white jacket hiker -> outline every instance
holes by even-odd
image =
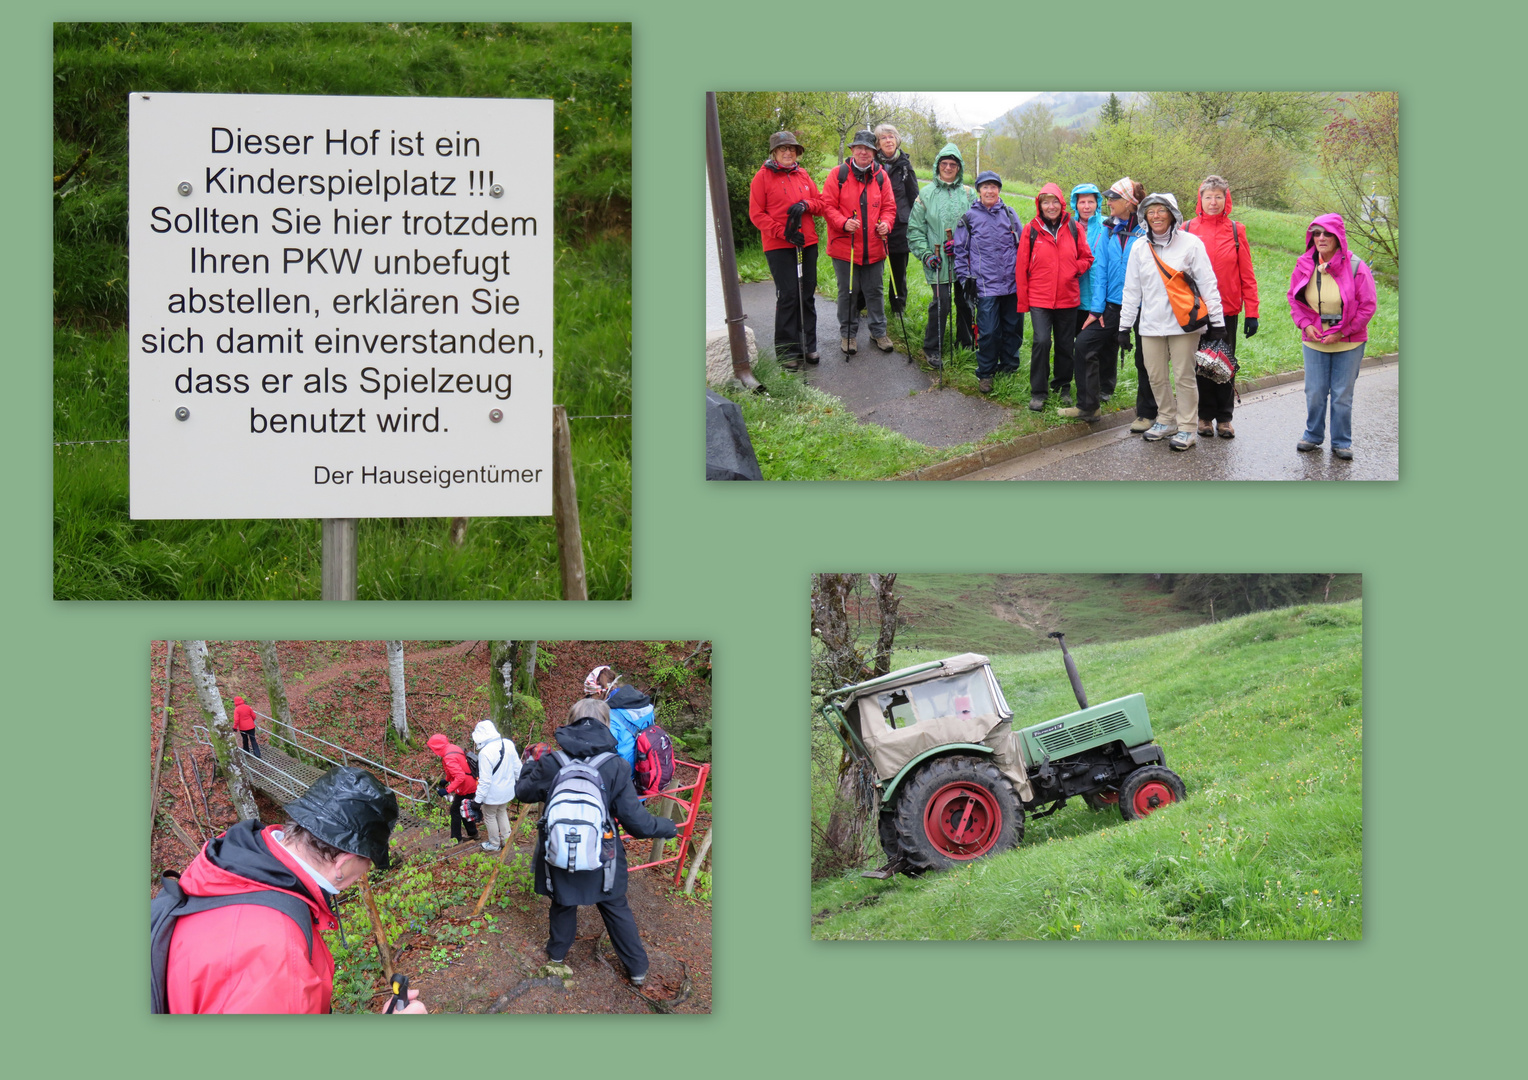
[[[481,845],[487,851],[499,850],[502,841],[509,837],[509,822],[506,806],[513,799],[515,786],[521,770],[521,761],[516,747],[511,739],[502,737],[491,720],[483,720],[475,726],[472,737],[479,759],[477,792],[474,798],[483,808],[488,840]]]
[[[1148,232],[1149,243],[1135,243],[1131,248],[1124,278],[1120,327],[1130,327],[1138,312],[1141,320],[1138,332],[1147,337],[1177,336],[1184,333],[1172,309],[1160,273],[1152,256],[1153,251],[1170,270],[1184,270],[1192,276],[1206,305],[1213,327],[1225,324],[1214,270],[1202,240],[1182,229],[1183,217],[1172,194],[1151,194],[1142,202],[1140,212],[1144,222],[1147,203],[1160,203],[1169,207],[1174,218],[1164,244]]]

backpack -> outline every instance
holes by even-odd
[[[672,739],[664,729],[655,722],[637,733],[634,773],[638,796],[653,795],[669,784],[674,775],[674,756]]]
[[[1174,316],[1185,333],[1190,333],[1207,327],[1210,321],[1207,309],[1196,282],[1190,274],[1182,270],[1173,270],[1167,266],[1151,247],[1151,253],[1160,274]]]
[[[560,766],[551,786],[542,819],[545,836],[545,862],[548,869],[546,881],[549,894],[552,890],[550,867],[555,866],[570,872],[604,870],[603,891],[610,892],[613,888],[616,865],[616,839],[603,778],[598,770],[601,764],[616,755],[605,752],[588,759],[573,759],[560,749],[552,753]]]
[[[188,895],[179,884],[179,873],[171,871],[162,874],[160,891],[150,904],[150,988],[151,1014],[168,1014],[167,965],[171,938],[179,917],[228,906],[242,905],[265,906],[281,912],[293,920],[303,932],[312,960],[313,934],[311,910],[305,901],[288,893],[271,890],[259,890],[243,893],[207,897]]]

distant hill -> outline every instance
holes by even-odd
[[[1066,128],[1082,129],[1094,125],[1110,93],[1106,92],[1046,92],[1003,114],[987,125],[988,130],[996,130],[1002,127],[1010,116],[1016,116],[1038,101],[1050,109],[1057,125]],[[1116,92],[1123,103],[1128,105],[1139,94],[1132,92]]]

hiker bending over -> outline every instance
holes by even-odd
[[[462,748],[450,742],[444,734],[436,733],[427,740],[427,747],[442,759],[445,776],[435,791],[450,801],[450,836],[453,843],[462,843],[464,826],[467,839],[477,840],[477,830],[473,812],[470,804],[477,788],[477,780]]]
[[[176,882],[169,874],[151,905],[151,963],[164,966],[151,972],[151,1005],[156,1013],[329,1013],[335,964],[321,933],[338,925],[331,897],[361,881],[373,868],[388,869],[388,837],[398,813],[396,797],[370,774],[356,767],[335,767],[318,779],[301,797],[286,806],[287,825],[262,827],[259,821],[243,821],[207,843]],[[245,901],[212,907],[207,900],[249,893]],[[406,1013],[427,1012],[413,991]],[[189,901],[177,917],[175,903],[183,892]],[[162,951],[164,928],[168,927],[167,953]]]
[[[549,934],[545,949],[548,960],[563,963],[576,936],[578,906],[596,904],[614,948],[634,985],[643,986],[650,965],[627,900],[627,859],[615,821],[633,837],[673,837],[678,834],[673,821],[653,816],[643,807],[632,784],[631,770],[616,753],[616,741],[609,728],[609,709],[603,700],[588,696],[570,707],[570,723],[554,732],[558,749],[527,764],[515,788],[520,801],[545,803],[532,866],[535,891],[550,898]]]

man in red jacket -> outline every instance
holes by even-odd
[[[477,789],[477,780],[461,747],[451,743],[444,734],[436,733],[427,740],[428,748],[442,758],[446,781],[437,790],[450,798],[451,841],[461,843],[464,824],[468,839],[477,840],[477,828],[470,808],[464,813],[463,802],[470,802]]]
[[[387,840],[397,815],[396,797],[368,773],[356,767],[336,767],[285,808],[291,820],[283,827],[262,827],[258,821],[243,821],[208,843],[179,879],[180,888],[192,898],[275,893],[300,900],[307,925],[300,925],[290,913],[253,903],[238,903],[179,916],[170,938],[165,978],[169,1013],[329,1013],[335,964],[320,932],[338,926],[330,897],[362,880],[373,867],[388,868]],[[401,1012],[426,1013],[424,1004],[415,1000]]]
[[[830,171],[822,187],[822,205],[829,232],[829,249],[838,283],[837,313],[840,326],[840,347],[846,359],[857,351],[858,316],[862,306],[868,315],[870,337],[883,352],[893,351],[884,309],[883,265],[887,257],[887,238],[896,221],[897,207],[894,189],[883,168],[874,161],[876,145],[870,130],[856,132],[849,161]]]
[[[1210,175],[1200,184],[1195,218],[1184,225],[1184,230],[1199,237],[1204,243],[1213,268],[1225,318],[1227,348],[1234,354],[1238,316],[1245,310],[1242,326],[1244,336],[1249,339],[1256,334],[1258,326],[1258,291],[1245,226],[1232,220],[1231,192],[1226,181],[1220,175]],[[1234,382],[1217,383],[1195,373],[1199,392],[1198,435],[1206,437],[1216,433],[1222,438],[1234,438],[1233,409],[1236,396]]]
[[[1080,297],[1079,279],[1094,263],[1084,230],[1079,229],[1065,208],[1061,187],[1048,182],[1036,197],[1036,214],[1020,234],[1016,270],[1018,312],[1030,312],[1033,329],[1030,380],[1031,391],[1030,410],[1042,412],[1050,389],[1062,391],[1062,406],[1071,406],[1070,388],[1074,375],[1073,347],[1077,328],[1076,311]],[[1049,369],[1052,335],[1057,348],[1054,374]]]

